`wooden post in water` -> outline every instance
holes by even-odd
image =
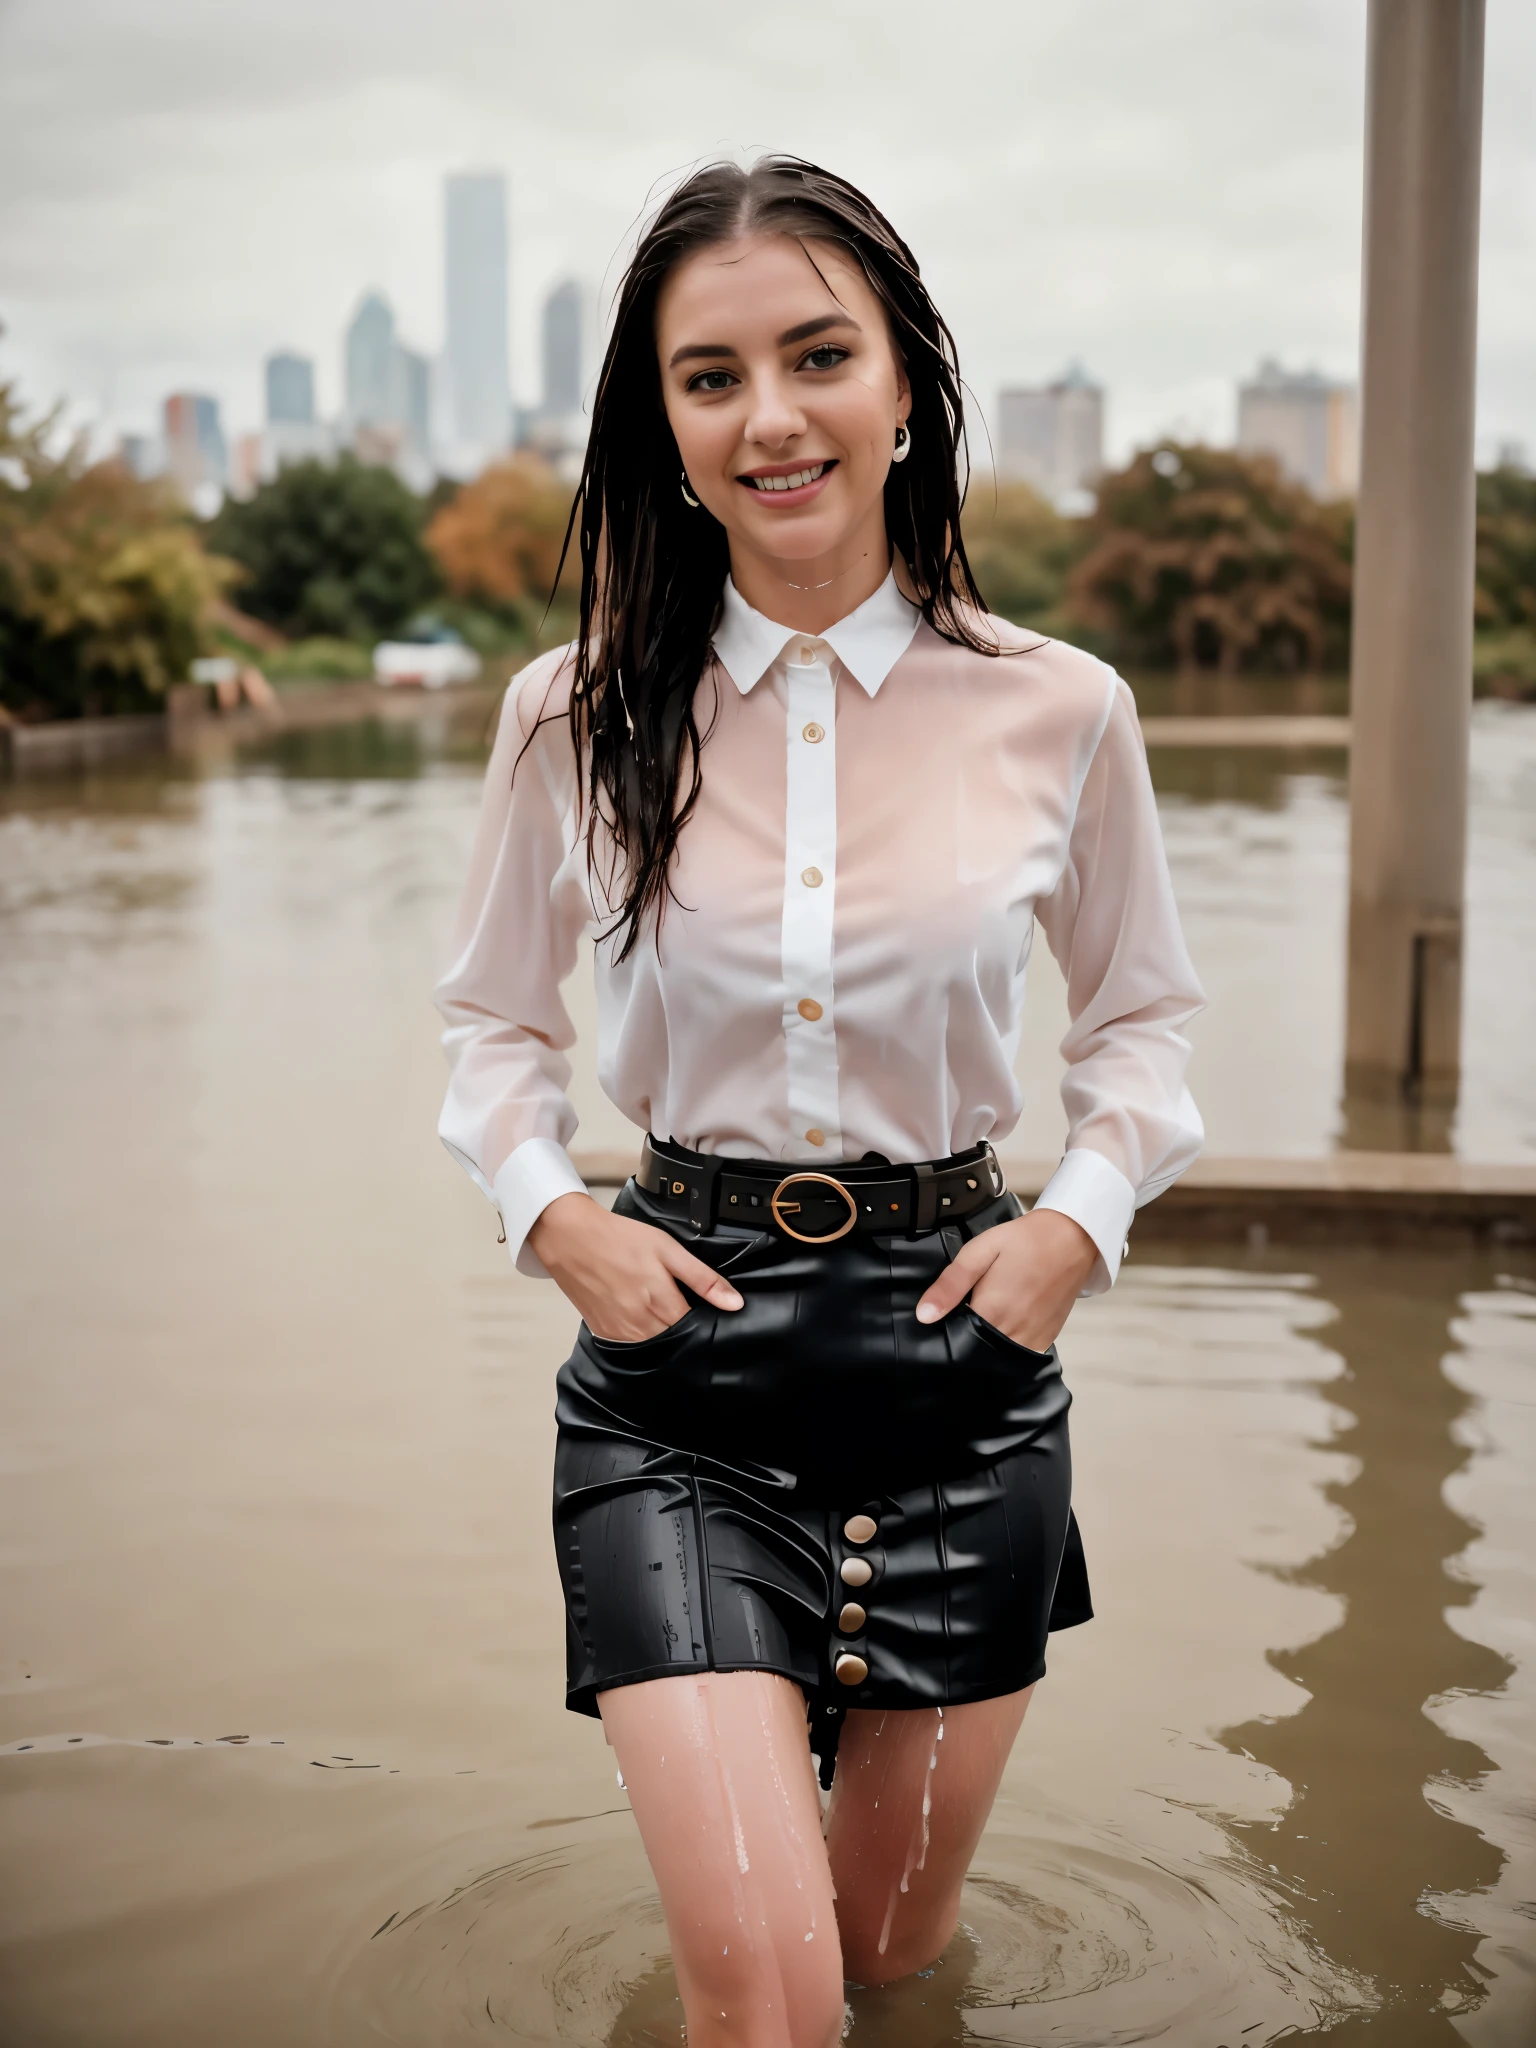
[[[1458,1089],[1475,522],[1474,405],[1484,0],[1369,0],[1361,443],[1353,612],[1350,893],[1345,1093],[1348,1144],[1378,1149],[1444,1149]]]

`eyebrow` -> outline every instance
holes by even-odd
[[[785,347],[836,328],[845,328],[856,332],[862,332],[858,322],[845,312],[835,311],[811,319],[786,330],[777,337],[777,346]],[[676,350],[669,360],[669,368],[690,360],[721,357],[736,358],[738,353],[731,345],[722,343],[697,343],[685,345]]]

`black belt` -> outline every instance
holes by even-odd
[[[700,1233],[710,1234],[718,1222],[770,1223],[788,1237],[804,1242],[829,1243],[850,1233],[916,1235],[964,1218],[995,1201],[1005,1190],[1004,1177],[989,1143],[945,1160],[895,1166],[883,1161],[866,1166],[843,1165],[833,1172],[706,1155],[646,1136],[636,1179],[642,1189],[677,1209]]]

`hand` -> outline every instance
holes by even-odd
[[[634,1342],[657,1336],[682,1318],[689,1306],[678,1286],[679,1280],[718,1308],[734,1312],[743,1306],[742,1298],[730,1284],[659,1228],[608,1211],[586,1194],[574,1193],[559,1197],[542,1212],[527,1236],[530,1247],[597,1337]]]
[[[1037,1210],[982,1232],[949,1264],[917,1304],[916,1317],[922,1323],[938,1322],[969,1294],[976,1313],[1010,1339],[1032,1350],[1043,1352],[1055,1341],[1099,1255],[1093,1241],[1077,1222],[1054,1210]]]

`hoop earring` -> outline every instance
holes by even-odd
[[[681,491],[685,502],[690,508],[699,509],[700,501],[690,493],[685,468],[681,473]]]
[[[896,430],[896,437],[892,460],[895,464],[906,460],[911,450],[912,442],[909,430],[905,424],[899,424]]]

